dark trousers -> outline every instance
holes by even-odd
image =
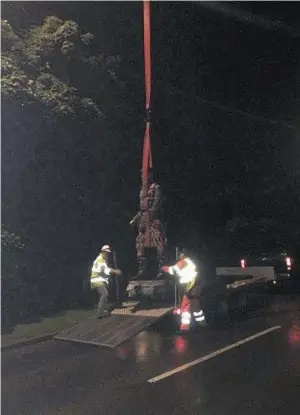
[[[102,284],[97,287],[96,288],[96,292],[97,290],[99,296],[99,300],[97,308],[97,315],[101,316],[104,312],[105,311],[108,300],[108,288],[106,283],[104,281]]]
[[[184,296],[189,300],[190,306],[192,311],[199,311],[200,308],[199,293],[195,286],[191,289],[187,289],[189,288],[189,284],[178,284],[178,288],[179,300],[181,303],[185,301]]]
[[[109,286],[108,291],[109,289],[109,302],[115,304],[122,303],[126,298],[126,294],[127,282],[124,275],[121,272],[121,274],[110,279]]]

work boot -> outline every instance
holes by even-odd
[[[97,314],[97,318],[100,319],[106,317],[108,317],[110,314],[111,313],[107,310],[106,309],[103,313],[99,314]]]

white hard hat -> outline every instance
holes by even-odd
[[[112,252],[109,246],[110,245],[105,245],[101,248],[101,252],[105,252],[110,253]]]

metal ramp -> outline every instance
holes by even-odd
[[[139,303],[125,303],[122,308],[114,309],[109,317],[98,319],[93,317],[53,337],[58,340],[63,340],[72,342],[89,344],[111,348],[115,348],[141,331],[150,326],[155,322],[170,312],[174,306],[167,306],[160,308],[139,308]]]

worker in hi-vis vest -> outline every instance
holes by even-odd
[[[198,271],[196,266],[192,260],[187,256],[183,253],[180,253],[179,259],[175,265],[171,266],[166,266],[162,267],[162,271],[171,275],[175,276],[179,283],[179,291],[181,295],[181,306],[180,306],[182,318],[181,330],[189,329],[190,323],[191,322],[192,304],[190,300],[192,290],[195,288],[198,275]],[[197,303],[196,309],[193,313],[195,317],[198,313],[198,305]]]
[[[90,279],[91,283],[91,288],[96,290],[99,295],[99,300],[97,308],[97,317],[101,318],[107,315],[109,315],[109,311],[106,309],[108,300],[108,292],[109,280],[111,275],[115,275],[120,276],[122,272],[118,269],[111,269],[108,265],[109,256],[112,252],[108,245],[104,245],[101,249],[100,253],[96,259],[93,264],[92,271]]]

